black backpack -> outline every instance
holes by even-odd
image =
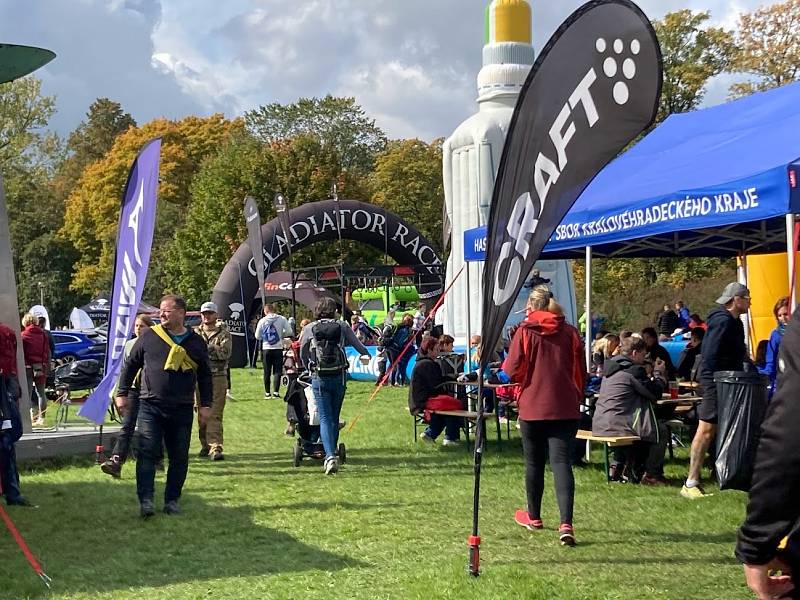
[[[312,328],[311,351],[311,360],[314,370],[319,377],[326,377],[341,376],[343,372],[347,370],[348,364],[343,346],[343,338],[340,320],[319,320]]]

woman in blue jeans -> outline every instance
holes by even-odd
[[[346,388],[346,376],[348,364],[344,349],[348,345],[354,347],[361,355],[362,363],[367,364],[370,358],[368,350],[358,339],[346,322],[336,319],[336,302],[330,298],[323,298],[316,303],[314,311],[315,320],[304,328],[300,337],[300,357],[302,364],[312,373],[312,388],[319,412],[320,428],[320,435],[325,452],[324,471],[328,475],[338,471],[338,461],[337,452],[339,429],[339,418]]]

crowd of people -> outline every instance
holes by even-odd
[[[755,361],[748,354],[741,317],[749,308],[750,292],[743,284],[730,283],[705,321],[689,313],[681,301],[661,314],[656,327],[645,327],[639,332],[599,333],[592,349],[592,370],[585,369],[582,335],[569,323],[546,285],[531,289],[524,321],[510,330],[505,347],[495,349],[485,376],[509,384],[521,434],[525,471],[526,507],[515,512],[515,523],[532,530],[544,528],[541,515],[546,461],[551,465],[560,517],[559,540],[564,546],[577,544],[573,524],[575,485],[572,469],[580,454],[575,432],[589,417],[594,436],[637,436],[638,442],[615,450],[609,474],[610,481],[665,485],[664,466],[667,435],[665,423],[674,414],[657,402],[676,378],[697,382],[700,392],[688,473],[679,495],[692,500],[709,496],[701,485],[701,469],[718,429],[717,390],[713,375],[721,371],[757,371],[769,377],[769,389],[781,411],[792,412],[791,385],[778,385],[795,364],[779,352],[790,323],[789,298],[779,298],[773,310],[777,325]],[[146,315],[136,316],[133,339],[127,343],[114,403],[123,417],[123,426],[103,471],[117,478],[130,452],[132,435],[138,430],[136,481],[141,517],[155,515],[155,471],[168,459],[162,511],[168,515],[181,514],[179,501],[188,470],[190,438],[196,412],[201,457],[223,461],[223,417],[229,382],[232,338],[212,301],[201,305],[202,323],[193,329],[185,327],[186,303],[180,296],[168,295],[160,301],[158,326]],[[365,341],[378,345],[385,362],[378,384],[403,385],[409,357],[418,355],[409,381],[409,411],[428,422],[419,439],[432,444],[444,432],[443,446],[458,444],[464,418],[440,413],[466,409],[464,385],[475,380],[482,350],[480,336],[473,337],[466,355],[453,353],[453,337],[428,327],[422,306],[418,315],[404,315],[396,326],[392,314],[379,332],[365,327],[357,314],[349,324],[338,319],[335,301],[325,298],[316,303],[313,321],[303,320],[299,332],[268,303],[256,327],[264,368],[264,397],[278,397],[288,349],[298,365],[308,371],[319,418],[318,442],[323,449],[323,471],[330,475],[339,469],[338,440],[348,365],[344,347],[354,347],[365,363],[371,358]],[[759,449],[753,495],[737,549],[751,586],[773,589],[786,583],[782,578],[770,578],[768,565],[785,565],[792,555],[774,553],[770,545],[779,531],[762,498],[774,499],[775,457]],[[13,445],[23,430],[17,406],[16,337],[11,329],[0,323],[0,479],[7,504],[31,505],[20,490]],[[46,408],[44,384],[53,350],[45,328],[35,315],[24,315],[21,339],[33,422],[43,418]],[[687,332],[690,338],[676,365],[662,344],[666,330]],[[764,432],[793,437],[773,411]],[[766,435],[762,448],[777,443]],[[500,406],[484,405],[487,410],[500,410]]]

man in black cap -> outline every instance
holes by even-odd
[[[746,363],[752,363],[745,344],[744,329],[740,316],[748,312],[750,305],[750,292],[743,284],[734,282],[727,285],[722,294],[716,301],[720,306],[711,311],[707,319],[708,329],[704,338],[701,352],[702,362],[699,371],[699,381],[703,398],[697,408],[699,424],[691,446],[689,471],[687,479],[680,493],[685,498],[696,499],[708,496],[700,486],[701,469],[708,449],[715,438],[717,427],[717,398],[714,373],[720,371],[741,371]]]

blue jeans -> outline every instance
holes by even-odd
[[[137,487],[137,494],[140,502],[144,500],[153,500],[156,464],[162,457],[162,440],[166,448],[169,460],[164,497],[165,503],[179,499],[188,471],[188,456],[194,413],[192,404],[157,404],[141,399],[139,405],[138,425],[139,435],[139,454],[136,467]]]
[[[445,439],[452,441],[459,441],[461,427],[463,423],[463,418],[454,416],[435,414],[430,415],[429,425],[425,431],[427,436],[435,440],[444,429],[445,433]]]
[[[338,443],[339,429],[339,419],[346,388],[344,374],[340,377],[312,377],[312,388],[319,412],[320,428],[320,434],[325,452],[327,458],[336,456]]]

